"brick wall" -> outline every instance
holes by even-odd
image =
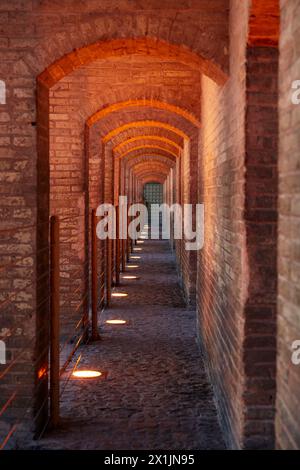
[[[233,0],[231,4],[230,41],[230,78],[223,88],[218,87],[210,80],[203,78],[201,154],[199,172],[200,190],[199,194],[200,202],[205,202],[205,246],[198,260],[198,275],[197,294],[201,345],[205,351],[217,399],[220,417],[230,447],[247,449],[273,448],[275,439],[274,425],[276,386],[276,304],[277,276],[276,262],[277,252],[277,164],[278,142],[277,92],[278,52],[276,45],[278,34],[278,19],[275,1],[262,8],[255,2],[241,4]],[[248,17],[251,25],[248,30]],[[248,5],[252,7],[251,14]]]
[[[278,146],[278,47],[251,46],[247,47],[247,63],[246,67],[247,79],[246,148],[245,220],[246,224],[247,258],[249,269],[248,295],[245,306],[244,349],[245,377],[245,390],[244,395],[245,413],[244,448],[274,448],[275,442],[274,420],[275,414],[276,382],[276,330],[277,276],[277,203],[278,185],[277,168]]]
[[[292,92],[292,82],[300,79],[300,52],[299,45],[300,31],[299,27],[300,5],[300,0],[287,1],[281,0],[281,9],[280,67],[279,74],[280,97],[279,106],[280,133],[279,156],[279,238],[278,261],[279,280],[278,305],[278,352],[277,375],[277,412],[276,427],[277,447],[281,449],[300,449],[299,409],[300,401],[300,367],[292,364],[292,343],[300,338],[300,244],[299,240],[300,226],[300,105],[294,105],[291,100]]]
[[[177,179],[174,185],[180,202],[195,202],[197,184],[199,188],[198,200],[205,203],[206,229],[205,249],[198,256],[197,299],[201,342],[206,354],[217,398],[220,417],[231,448],[272,448],[274,439],[276,275],[277,134],[276,96],[277,52],[275,46],[276,28],[271,27],[267,45],[261,31],[275,2],[267,0],[263,3],[232,0],[230,16],[230,77],[225,86],[220,85],[228,68],[227,0],[202,0],[174,1],[124,2],[61,1],[59,15],[55,2],[10,0],[0,2],[1,79],[7,79],[7,104],[0,108],[2,226],[32,225],[33,229],[17,231],[1,241],[1,258],[5,264],[17,263],[1,281],[1,300],[11,291],[15,299],[1,317],[1,329],[18,327],[18,335],[8,342],[9,355],[13,358],[35,333],[47,325],[48,278],[44,276],[48,266],[48,216],[50,163],[51,210],[75,215],[74,225],[62,226],[63,234],[69,241],[64,246],[77,269],[87,261],[88,253],[85,247],[88,207],[95,207],[104,196],[111,199],[113,176],[111,147],[122,141],[123,137],[137,137],[140,129],[120,131],[101,146],[100,137],[125,123],[156,119],[187,134],[190,145],[176,162]],[[299,79],[299,0],[282,1],[282,26],[280,70],[280,190],[279,253],[277,445],[281,448],[299,448],[299,427],[297,423],[299,368],[291,363],[291,343],[300,338],[299,325],[299,107],[290,102],[291,81]],[[13,384],[17,376],[24,385],[23,396],[30,396],[36,375],[29,365],[37,358],[37,371],[45,365],[47,358],[38,354],[47,343],[47,336],[40,334],[35,347],[29,346],[22,365],[10,380]],[[175,242],[186,297],[191,300],[195,292],[196,265],[194,253],[185,252],[183,242]],[[88,118],[105,106],[133,99],[167,102],[174,108],[146,104],[138,109],[131,106],[113,110],[105,119],[85,125]],[[138,171],[142,182],[154,177],[164,182],[167,167],[153,163],[130,169],[126,176],[131,189]],[[85,290],[83,278],[73,278],[70,270],[63,275],[62,288],[65,300],[79,281],[74,307]],[[175,130],[151,127],[153,134],[169,137]],[[247,50],[249,3],[257,7],[250,16],[250,42]],[[36,78],[46,69],[38,90],[38,116],[36,106]],[[199,135],[196,122],[200,115],[204,125]],[[86,47],[103,39],[105,44]],[[173,141],[181,141],[183,137],[177,134]],[[199,157],[199,174],[195,171]],[[36,145],[36,123],[39,133]],[[260,14],[262,22],[255,23]],[[37,219],[40,225],[35,233]]]
[[[192,140],[185,140],[181,160],[181,172],[180,176],[181,180],[181,202],[184,218],[184,204],[193,204],[193,209],[194,211],[197,200],[198,174],[193,168],[197,168],[198,158],[198,133],[194,133],[196,134]],[[190,240],[184,235],[183,241],[179,241],[180,247],[179,251],[180,255],[177,260],[180,278],[184,292],[187,304],[191,305],[195,305],[197,258],[197,251],[193,250],[187,250],[186,245]],[[195,210],[193,213],[193,223],[191,228],[195,231]]]
[[[244,341],[244,304],[247,296],[248,280],[248,269],[244,215],[245,155],[246,72],[245,67],[248,18],[248,2],[232,1],[231,5],[230,26],[230,78],[224,87],[220,87],[207,77],[202,78],[202,126],[200,144],[199,171],[199,202],[205,204],[205,241],[203,250],[198,255],[197,303],[200,343],[206,355],[209,373],[214,387],[220,418],[229,447],[239,448],[243,446],[244,422],[244,405],[243,401],[244,383],[243,347]]]

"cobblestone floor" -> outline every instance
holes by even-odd
[[[106,371],[108,375],[105,379],[70,380],[63,395],[61,407],[62,425],[60,429],[50,433],[36,444],[36,448],[49,449],[103,449],[112,450],[135,449],[188,450],[225,448],[218,422],[211,389],[204,370],[203,361],[196,343],[195,312],[185,308],[181,291],[178,285],[173,255],[169,251],[167,241],[147,241],[137,246],[142,250],[133,254],[141,259],[131,259],[129,265],[139,265],[127,269],[126,275],[136,275],[138,279],[122,281],[122,287],[115,288],[115,292],[125,292],[129,296],[125,298],[113,298],[112,307],[103,313],[101,321],[101,341],[81,347],[82,359],[78,367]],[[120,318],[128,322],[126,326],[113,326],[105,324],[105,320]]]

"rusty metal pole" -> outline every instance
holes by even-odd
[[[119,206],[117,206],[116,209],[116,243],[115,262],[115,280],[116,286],[120,286],[120,242],[119,223],[120,217],[119,210]]]
[[[101,312],[105,305],[105,240],[99,240],[100,258],[101,258],[100,265],[99,282],[100,280],[100,299],[99,306],[101,310]]]
[[[126,270],[126,238],[122,238],[124,237],[126,221],[124,219],[124,211],[122,207],[122,211],[119,216],[121,217],[122,236],[121,243],[122,250],[121,254],[122,268],[122,272],[125,272]],[[126,209],[125,209],[126,211],[128,210]]]
[[[112,276],[112,240],[109,238],[107,238],[107,250],[106,257],[107,255],[106,272],[106,307],[110,307],[111,296]]]
[[[93,209],[91,219],[91,232],[92,230],[91,239],[91,273],[92,283],[91,281],[92,295],[92,340],[99,340],[98,321],[98,288],[97,283],[98,275],[97,268],[98,262],[97,264],[98,259],[97,238],[96,230],[97,222],[96,211],[97,210]]]
[[[130,260],[130,254],[131,240],[129,236],[129,227],[131,220],[131,216],[128,215],[127,220],[127,226],[126,231],[127,229],[126,249],[126,259],[128,263]],[[127,205],[127,215],[128,213],[128,209],[129,205]]]
[[[126,261],[129,262],[130,260],[130,241],[128,227],[129,229],[129,225],[128,223],[127,232],[126,249]],[[128,220],[130,220],[130,217],[128,217]]]
[[[84,314],[83,315],[83,325],[82,325],[84,333],[83,342],[87,344],[89,337],[89,307],[90,301],[89,297],[90,287],[90,281],[89,272],[90,268],[89,261],[89,228],[90,230],[89,223],[89,217],[84,217],[85,228],[84,232],[85,242],[85,260],[86,260],[85,264],[84,273],[85,279],[84,286],[86,294],[84,298],[83,309]]]
[[[59,260],[60,256],[59,237],[59,218],[56,216],[52,216],[50,220],[50,265],[51,269],[50,274],[50,287],[51,291],[50,310],[50,388],[50,418],[52,427],[57,427],[59,423],[59,411],[60,406],[59,402],[60,388],[60,356],[59,333],[60,300],[59,296],[60,278],[60,271]]]

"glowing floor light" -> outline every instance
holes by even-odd
[[[128,295],[127,293],[119,292],[113,292],[112,295],[112,297],[121,298],[127,297]]]
[[[100,377],[102,374],[101,372],[93,370],[77,370],[72,373],[73,377],[77,378],[88,379]]]
[[[130,275],[125,275],[121,277],[126,280],[131,280],[138,279],[138,276]]]
[[[140,266],[136,265],[128,265],[125,267],[130,268],[137,268]]]
[[[134,248],[134,252],[142,251],[142,248]]]
[[[117,319],[114,319],[110,320],[106,320],[106,323],[112,325],[123,325],[127,323],[125,320]]]
[[[131,259],[137,260],[142,258],[139,256],[131,256]]]
[[[144,240],[137,240],[137,244],[144,244]]]

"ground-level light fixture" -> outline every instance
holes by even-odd
[[[123,298],[128,296],[128,294],[123,292],[113,292],[112,295],[112,297],[119,298]]]
[[[137,260],[142,258],[139,256],[131,256],[131,259]]]
[[[106,320],[106,323],[110,325],[123,325],[127,323],[125,320],[117,319],[113,319],[109,320]]]
[[[136,265],[127,265],[127,268],[137,268],[140,266]]]
[[[135,248],[134,247],[134,252],[142,251],[142,248],[137,248],[139,247]]]
[[[138,276],[132,275],[123,275],[122,278],[126,280],[131,280],[138,279]]]
[[[98,371],[94,370],[75,370],[72,374],[73,377],[83,379],[88,379],[97,378],[103,375],[102,374],[102,373]]]

